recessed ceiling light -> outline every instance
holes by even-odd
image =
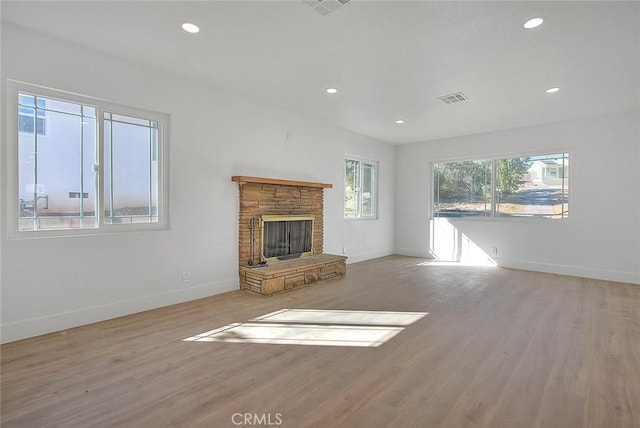
[[[192,23],[186,22],[181,25],[181,26],[184,31],[194,34],[199,32],[200,30],[198,26]]]
[[[544,22],[544,18],[540,17],[536,17],[526,21],[522,26],[526,29],[533,29],[539,27]]]
[[[396,119],[395,122],[397,124],[404,124],[405,122],[405,120],[403,119]]]
[[[546,88],[546,93],[550,94],[558,92],[561,89],[557,87],[552,87],[547,89]]]
[[[339,91],[335,88],[328,88],[327,87],[326,92],[330,94],[334,94],[338,92]]]

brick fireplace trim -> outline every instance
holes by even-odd
[[[323,192],[325,188],[333,188],[332,184],[297,181],[245,176],[233,176],[232,181],[239,183],[239,272],[241,288],[266,295],[319,281],[342,276],[346,273],[346,257],[340,256],[323,255],[323,234],[324,230],[323,213]],[[292,261],[280,261],[268,267],[248,268],[251,250],[250,220],[254,219],[255,224],[261,224],[255,219],[259,219],[264,215],[309,215],[314,216],[312,252],[323,257],[310,256]],[[256,230],[255,235],[254,259],[260,261],[259,251],[262,246],[260,230]],[[274,269],[275,264],[278,268]]]

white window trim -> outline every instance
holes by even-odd
[[[551,148],[547,149],[494,154],[463,157],[456,157],[433,160],[429,162],[429,198],[427,206],[429,220],[434,220],[442,218],[433,216],[434,192],[433,177],[435,164],[470,161],[477,160],[487,160],[492,161],[520,157],[541,156],[559,153],[567,153],[570,160],[569,171],[569,178],[570,188],[568,200],[568,205],[570,208],[570,216],[559,219],[548,219],[537,217],[513,216],[472,216],[446,219],[456,221],[487,222],[524,223],[559,224],[573,223],[576,217],[576,205],[575,201],[576,195],[576,165],[580,163],[575,159],[579,157],[578,152],[574,147],[566,148]],[[494,191],[492,182],[492,193]]]
[[[6,135],[7,146],[6,167],[6,181],[7,191],[6,208],[7,234],[9,239],[25,239],[109,234],[164,230],[169,229],[169,133],[170,115],[162,113],[129,107],[113,103],[97,98],[13,80],[7,80]],[[159,199],[158,214],[158,222],[150,223],[110,224],[104,223],[104,178],[100,171],[96,174],[97,186],[98,209],[96,214],[99,226],[95,228],[77,229],[35,230],[19,231],[18,204],[18,184],[19,170],[18,147],[19,142],[18,121],[18,92],[32,93],[40,96],[68,101],[96,107],[96,123],[98,139],[98,165],[104,165],[104,134],[102,126],[105,111],[116,114],[138,117],[156,121],[158,125],[158,195]]]
[[[369,220],[374,220],[378,219],[378,199],[379,165],[379,161],[373,159],[347,153],[344,157],[342,166],[343,170],[343,219],[348,221]],[[374,165],[375,169],[374,183],[373,187],[374,195],[373,208],[375,212],[371,215],[362,215],[351,217],[344,217],[344,212],[346,196],[346,177],[345,162],[347,159],[359,161],[361,164],[367,164]],[[360,208],[362,204],[362,192],[359,192],[358,208]]]

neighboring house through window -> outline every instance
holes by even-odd
[[[45,99],[24,94],[20,94],[19,99],[19,132],[32,133],[36,130],[37,134],[41,135],[45,135]]]
[[[376,218],[377,214],[377,168],[378,162],[373,160],[348,155],[345,159],[345,181],[344,218]]]

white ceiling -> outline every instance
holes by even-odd
[[[243,94],[374,138],[396,144],[421,141],[638,109],[640,104],[640,2],[486,2],[378,1],[355,0],[328,16],[321,15],[301,0],[283,1],[166,1],[2,2],[2,20],[123,57],[148,64]],[[467,95],[470,101],[445,106],[436,97],[459,91]],[[523,30],[522,23],[532,16],[545,16],[545,24],[534,30]],[[198,35],[185,34],[179,27],[183,21],[192,21],[202,28]],[[332,85],[341,91],[330,97],[323,90]],[[558,85],[562,90],[551,96],[544,89]],[[398,117],[407,120],[402,126],[393,123]]]

